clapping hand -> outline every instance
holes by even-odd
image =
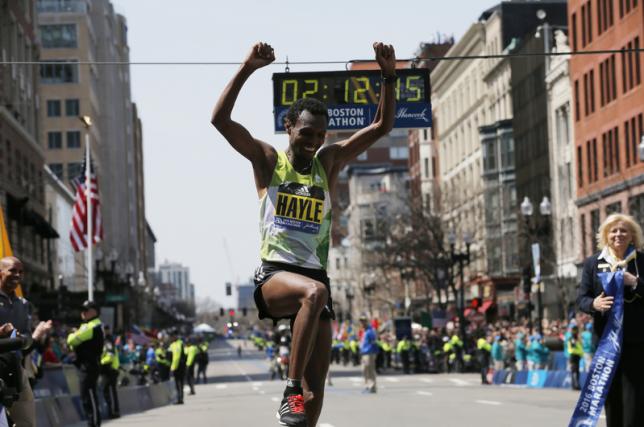
[[[13,325],[10,323],[7,323],[0,325],[0,338],[8,337],[13,331],[14,329]]]
[[[32,338],[36,341],[43,341],[46,336],[48,332],[52,329],[53,325],[51,320],[45,321],[47,322],[42,321],[39,323],[32,334]]]

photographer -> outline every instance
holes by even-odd
[[[32,336],[34,341],[43,341],[52,326],[51,321],[40,322],[32,333],[31,319],[28,300],[17,296],[15,291],[22,280],[24,271],[22,262],[18,258],[12,257],[0,258],[0,325],[11,324],[12,328],[16,330],[19,336]],[[33,395],[29,381],[24,369],[24,357],[23,358],[20,375],[21,379],[19,386],[19,398],[6,410],[17,427],[28,427],[35,426],[35,405]],[[30,353],[31,347],[22,351],[23,357]]]

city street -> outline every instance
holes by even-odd
[[[445,427],[476,426],[520,426],[524,427],[563,426],[568,424],[577,395],[570,390],[550,389],[529,389],[494,386],[480,386],[478,375],[388,375],[378,377],[378,394],[362,394],[362,381],[359,369],[332,366],[332,386],[327,387],[325,403],[319,427],[425,426],[429,425]],[[275,414],[283,389],[282,381],[268,381],[267,364],[261,354],[248,343],[240,360],[235,349],[236,342],[220,341],[211,352],[211,362],[209,366],[209,385],[197,385],[197,395],[186,397],[186,404],[181,406],[173,405],[129,416],[108,423],[112,426],[139,426],[143,425],[166,426],[260,426],[278,425]]]

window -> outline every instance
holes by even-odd
[[[68,62],[56,61],[52,63],[41,64],[40,68],[41,82],[45,84],[78,83],[78,64]]]
[[[593,138],[592,143],[593,164],[593,181],[597,181],[598,179],[598,165],[597,146],[597,142],[595,138]]]
[[[406,145],[402,147],[390,147],[389,149],[389,153],[390,159],[408,159],[409,157],[409,149]]]
[[[59,117],[61,114],[61,104],[60,100],[47,100],[46,104],[47,110],[47,116],[50,117]]]
[[[627,14],[633,10],[637,7],[638,0],[618,0],[619,4],[620,19],[621,18],[623,17]]]
[[[437,161],[436,157],[432,156],[432,167],[433,177],[436,178],[438,177],[438,172]]]
[[[360,161],[366,161],[368,158],[367,151],[363,151],[360,155],[357,156],[357,160]]]
[[[40,27],[41,43],[43,48],[77,48],[77,33],[75,24],[58,24],[56,25],[41,25]]]
[[[76,163],[68,163],[67,166],[67,176],[69,180],[73,179],[79,176],[82,172],[82,163],[78,162]]]
[[[622,205],[621,201],[617,201],[617,202],[606,205],[605,209],[606,213],[607,216],[612,214],[615,213],[621,213],[622,211]]]
[[[577,146],[577,177],[578,187],[582,187],[583,185],[583,159],[582,146]]]
[[[644,223],[644,194],[640,194],[635,196],[628,199],[629,214],[634,217],[637,223],[640,224]]]
[[[580,97],[579,90],[579,81],[575,79],[574,85],[574,89],[575,95],[574,93],[575,99],[575,120],[578,121],[580,120],[580,104],[579,95]]]
[[[600,213],[599,209],[595,209],[590,212],[591,228],[591,235],[593,239],[596,235],[599,229],[600,223]]]
[[[487,141],[483,143],[484,153],[483,152],[484,160],[483,158],[484,164],[484,170],[486,172],[495,170],[497,168],[496,163],[496,153],[495,140],[493,139]]]
[[[65,102],[65,112],[66,116],[79,116],[80,114],[79,101],[78,99],[66,99]]]
[[[639,153],[638,146],[640,142],[640,138],[644,135],[643,122],[643,114],[641,113],[637,116],[635,116],[624,122],[624,136],[627,168],[638,163],[638,159]]]
[[[429,178],[430,174],[429,169],[429,158],[424,158],[424,174],[425,178]]]
[[[572,13],[572,49],[573,51],[577,51],[577,17],[576,13]]]
[[[502,164],[502,168],[513,168],[514,166],[515,159],[514,140],[510,134],[505,134],[501,136]]]
[[[48,148],[51,149],[61,149],[62,147],[62,132],[48,132]]]
[[[624,93],[632,89],[641,83],[641,56],[639,52],[632,51],[630,52],[621,52],[622,66],[623,91]],[[621,48],[624,50],[636,50],[640,48],[639,37],[635,37],[634,39]]]
[[[366,219],[361,221],[361,231],[362,239],[365,241],[374,240],[376,236],[375,230],[374,221],[373,219]]]
[[[63,165],[59,163],[53,163],[48,165],[53,174],[60,180],[64,179],[63,178]]]
[[[81,136],[80,131],[69,131],[66,133],[67,143],[67,148],[80,148],[81,146]]]
[[[613,0],[596,0],[598,30],[598,34],[601,34],[613,25]]]

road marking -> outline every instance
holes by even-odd
[[[235,366],[243,376],[245,376],[247,381],[252,382],[252,378],[235,362],[233,362]]]
[[[433,379],[425,378],[421,379],[422,382],[429,383],[433,383],[434,381]]]
[[[425,391],[417,391],[418,396],[419,395],[426,396],[432,396],[433,394],[433,393]]]
[[[229,386],[225,384],[218,384],[217,386],[216,384],[216,389],[225,389]]]
[[[277,397],[273,397],[270,399],[274,402],[280,402],[280,399]]]
[[[362,382],[363,379],[359,377],[349,377],[350,381],[355,382]]]
[[[400,381],[398,378],[390,377],[385,377],[385,381],[393,383],[401,382]]]
[[[261,382],[253,382],[253,387],[260,387],[264,384]]]
[[[502,405],[502,403],[497,401],[479,400],[474,401],[477,403],[491,405],[496,405],[494,406]]]
[[[463,380],[459,379],[448,379],[457,386],[461,387],[464,386],[468,386],[470,385],[468,381]]]
[[[322,423],[318,426],[323,427],[335,427],[331,424],[325,423]]]

